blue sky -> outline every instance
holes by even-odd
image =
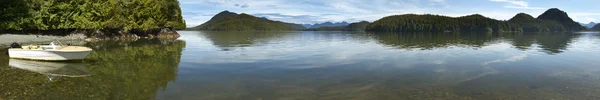
[[[528,13],[535,17],[542,13],[549,8],[558,8],[568,13],[570,17],[576,21],[586,23],[600,21],[600,10],[597,10],[600,0],[180,0],[183,16],[186,21],[188,27],[196,26],[208,21],[211,17],[220,12],[226,10],[238,13],[245,13],[261,17],[266,17],[273,20],[296,23],[307,24],[319,23],[328,21],[337,22],[345,21],[350,22],[355,22],[365,20],[371,22],[386,16],[411,13],[418,14],[436,14],[456,17],[478,13],[491,18],[502,20],[506,20],[520,12]]]

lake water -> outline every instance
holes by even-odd
[[[84,44],[96,50],[82,62],[44,62],[10,59],[5,55],[0,56],[0,99],[48,99],[52,100],[67,99],[109,99],[113,100],[132,99],[176,99],[213,100],[401,100],[405,99],[418,100],[441,100],[445,99],[464,100],[518,99],[523,100],[595,100],[600,99],[600,39],[600,33],[434,33],[375,33],[353,32],[222,32],[180,31],[181,37],[177,40],[149,40],[105,41]]]

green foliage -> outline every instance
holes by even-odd
[[[224,31],[228,30],[241,31],[260,31],[283,30],[301,30],[305,28],[302,25],[287,23],[276,21],[269,20],[265,18],[260,18],[250,15],[242,13],[243,14],[238,14],[227,11],[223,11],[215,16],[205,23],[196,27],[192,28],[194,30],[209,30]]]
[[[0,16],[0,30],[49,30],[72,29],[122,29],[126,30],[137,29],[145,30],[162,28],[185,29],[185,23],[182,18],[178,0],[7,0],[3,0],[0,10],[3,13]]]

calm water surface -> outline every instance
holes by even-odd
[[[426,33],[375,33],[353,32],[224,32],[180,31],[181,37],[177,40],[151,40],[105,41],[84,44],[95,50],[84,62],[40,62],[10,59],[5,55],[0,56],[0,99],[111,99],[115,100],[130,99],[183,99],[206,100],[400,100],[404,99],[423,100],[488,100],[492,99],[547,100],[553,99],[596,100],[600,99],[600,39],[600,33]]]

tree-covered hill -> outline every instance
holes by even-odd
[[[0,30],[5,31],[50,31],[63,30],[68,32],[77,30],[98,31],[102,31],[89,34],[90,35],[101,33],[107,33],[102,35],[107,35],[111,32],[116,32],[122,35],[132,33],[137,35],[142,34],[156,34],[164,31],[164,29],[185,29],[185,23],[181,15],[181,11],[178,0],[0,0],[0,26]]]
[[[509,22],[518,24],[522,29],[525,32],[563,32],[568,30],[561,24],[555,21],[549,20],[542,20],[533,18],[531,15],[523,13],[519,13],[509,20],[507,21]]]
[[[555,21],[563,25],[567,30],[568,31],[579,31],[586,30],[586,28],[574,21],[569,17],[567,13],[559,9],[555,8],[551,8],[543,13],[537,17],[537,19],[544,20],[548,20]]]
[[[227,11],[224,11],[217,14],[212,18],[208,21],[198,26],[191,28],[193,30],[203,30],[226,31],[264,31],[283,30],[281,31],[290,30],[300,30],[304,29],[304,26],[297,24],[287,23],[279,21],[273,21],[265,18],[261,18],[246,14],[245,13],[239,14]]]
[[[396,32],[493,32],[516,31],[520,31],[517,25],[508,23],[485,17],[477,14],[460,17],[450,17],[437,15],[425,14],[427,15],[407,14],[402,15],[397,15],[385,17],[376,21],[372,23],[367,26],[366,31]]]
[[[501,21],[485,17],[478,14],[471,15],[460,17],[451,17],[427,14],[423,15],[411,14],[397,15],[385,17],[372,23],[367,26],[366,31],[398,32],[569,32],[586,30],[586,28],[575,22],[565,12],[555,8],[553,8],[548,10],[536,18],[524,13],[520,13],[508,21]]]
[[[367,21],[361,21],[359,22],[351,23],[347,26],[345,27],[346,31],[365,31],[365,30],[367,26],[367,25],[371,24]]]

